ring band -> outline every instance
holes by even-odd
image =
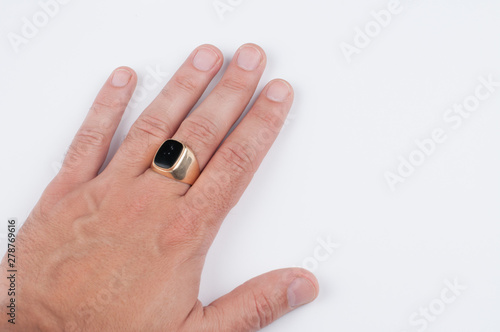
[[[200,173],[199,165],[193,151],[184,144],[174,139],[168,139],[160,146],[156,153],[151,165],[152,170],[160,174],[175,180],[192,185],[196,180]]]

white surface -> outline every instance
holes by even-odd
[[[100,86],[115,67],[129,64],[143,79],[156,65],[170,75],[196,45],[212,42],[224,52],[227,62],[238,46],[246,42],[257,42],[267,51],[269,64],[260,86],[274,77],[284,77],[295,86],[296,100],[287,125],[237,207],[230,213],[210,252],[203,276],[201,298],[205,304],[254,276],[275,268],[297,265],[314,256],[318,238],[330,239],[341,245],[319,263],[315,271],[322,287],[318,300],[271,325],[265,331],[418,331],[409,321],[411,314],[432,303],[440,310],[438,300],[446,286],[444,279],[455,280],[468,287],[429,324],[427,331],[500,331],[500,208],[500,136],[500,88],[456,129],[442,119],[447,109],[475,92],[479,77],[491,75],[500,81],[500,45],[498,41],[500,4],[497,0],[402,0],[403,11],[349,64],[339,48],[342,42],[352,43],[356,29],[371,21],[370,11],[386,8],[388,1],[347,0],[317,1],[280,0],[228,1],[237,5],[221,19],[215,11],[212,0],[182,1],[71,1],[16,53],[7,38],[9,32],[20,34],[24,16],[30,19],[41,9],[37,2],[0,0],[0,145],[2,150],[0,208],[2,226],[10,216],[23,220],[51,178]],[[416,147],[414,140],[427,138],[435,128],[442,128],[449,137],[413,174],[391,191],[384,178],[385,171],[396,171],[399,155],[407,158]],[[140,111],[155,95],[160,85],[143,96],[136,96],[115,138],[114,149]],[[300,162],[305,152],[314,160],[309,166]],[[36,165],[23,162],[29,153]]]

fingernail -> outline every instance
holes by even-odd
[[[268,88],[266,94],[269,99],[276,102],[282,102],[286,100],[290,94],[290,89],[289,85],[282,81],[274,81]]]
[[[296,278],[289,286],[287,291],[288,303],[291,308],[306,304],[314,300],[316,293],[315,287],[313,285],[310,281],[304,278]]]
[[[216,54],[213,50],[206,48],[200,48],[194,57],[192,61],[195,68],[202,71],[208,71],[214,67],[214,66],[217,62],[219,58],[218,54]]]
[[[132,75],[129,70],[123,69],[117,69],[113,74],[112,81],[111,79],[111,84],[115,87],[123,87],[127,85]]]
[[[262,60],[262,56],[261,52],[254,47],[247,45],[240,48],[237,59],[237,65],[241,68],[248,71],[253,71],[258,67]]]

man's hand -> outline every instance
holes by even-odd
[[[319,291],[315,276],[305,270],[297,268],[272,271],[249,281],[205,307],[198,300],[200,278],[206,254],[224,218],[240,197],[278,134],[292,104],[293,94],[291,86],[283,80],[274,80],[265,87],[248,114],[221,145],[223,139],[249,103],[264,70],[266,60],[263,49],[250,43],[238,50],[221,80],[204,101],[186,118],[222,65],[223,57],[219,50],[209,45],[200,46],[188,58],[153,102],[134,123],[127,137],[107,167],[98,174],[107,154],[111,140],[138,81],[131,68],[117,68],[104,85],[72,143],[60,172],[48,186],[19,233],[16,239],[18,276],[17,311],[16,325],[11,325],[2,318],[2,330],[43,331],[256,331],[297,307],[313,300]],[[203,172],[192,186],[168,178],[152,171],[149,167],[157,149],[169,137],[183,142],[193,150]],[[3,279],[1,292],[3,308],[7,305],[7,283]],[[1,266],[4,276],[8,270],[5,256]]]

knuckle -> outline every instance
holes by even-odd
[[[71,167],[77,165],[93,151],[97,149],[101,148],[105,146],[107,140],[106,135],[98,131],[90,129],[80,129],[77,133],[73,142],[69,148],[64,162],[64,166]]]
[[[190,209],[190,204],[182,203],[175,211],[172,216],[172,218],[163,232],[160,232],[159,236],[160,248],[166,249],[174,247],[183,247],[187,246],[194,248],[198,246],[202,243],[204,238],[205,238],[203,229],[202,215],[195,210]]]
[[[248,83],[243,78],[235,77],[230,77],[223,79],[221,82],[221,86],[225,89],[230,91],[231,92],[239,93],[246,92],[249,90]]]
[[[200,216],[197,212],[192,213],[188,212],[184,210],[184,211],[178,213],[177,221],[172,225],[176,231],[175,233],[183,238],[192,239],[195,235],[199,233],[200,225]]]
[[[101,98],[95,100],[91,108],[91,109],[94,113],[99,114],[107,112],[111,110],[120,109],[125,109],[127,103],[123,100],[119,98]]]
[[[259,107],[258,106],[248,114],[250,117],[254,117],[257,121],[261,123],[263,127],[267,128],[275,133],[279,132],[285,121],[285,117],[281,114],[276,109],[268,108],[270,109]]]
[[[193,94],[197,92],[198,90],[198,84],[194,78],[188,75],[178,75],[180,74],[173,76],[172,82],[175,88],[188,93]],[[166,88],[161,91],[165,90],[169,90]]]
[[[203,187],[192,190],[189,195],[184,196],[185,203],[182,209],[183,218],[189,220],[195,220],[204,224],[210,228],[217,225],[234,205],[235,198],[226,190],[224,190],[224,186],[212,180],[207,180]]]
[[[208,209],[209,203],[205,196],[198,189],[197,191],[193,190],[193,192],[189,195],[184,196],[183,203],[179,205],[179,210],[181,219],[186,220],[192,220],[200,218],[204,210]]]
[[[219,154],[222,158],[222,162],[226,164],[226,167],[230,167],[233,172],[240,173],[252,173],[256,171],[256,168],[254,160],[256,159],[256,150],[249,144],[237,143],[233,142],[224,146],[219,150]]]
[[[215,122],[206,117],[198,115],[199,116],[191,116],[186,119],[183,124],[183,129],[186,133],[190,140],[193,138],[198,142],[194,144],[209,144],[213,142],[217,139],[219,130]]]
[[[277,306],[272,299],[263,293],[253,293],[252,296],[253,314],[249,318],[248,322],[250,326],[256,328],[261,329],[273,322],[277,317]]]
[[[143,113],[136,121],[134,125],[136,131],[141,134],[146,135],[147,137],[151,136],[159,138],[159,139],[163,139],[168,136],[172,132],[169,124],[165,121],[155,116],[144,114]]]
[[[189,195],[185,195],[184,204],[180,206],[183,207],[179,210],[181,211],[183,221],[189,223],[190,220],[195,220],[200,221],[207,222],[213,214],[213,211],[221,209],[220,205],[219,200],[215,199],[218,188],[215,188],[208,184],[204,188],[194,191]]]
[[[106,135],[103,133],[97,130],[91,129],[82,129],[76,134],[75,139],[77,147],[78,146],[85,146],[89,145],[92,146],[101,147],[105,144],[106,140]]]

